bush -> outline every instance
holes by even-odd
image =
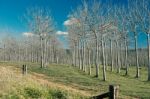
[[[0,99],[20,99],[18,95],[13,93],[9,93],[11,94],[7,94],[0,96]]]
[[[50,89],[49,94],[52,98],[53,99],[67,99],[66,95],[67,94],[58,90],[55,90],[51,91]]]
[[[25,88],[24,91],[25,89],[25,93],[28,97],[35,98],[36,98],[36,99],[41,97],[42,96],[42,92],[40,90],[33,88]]]

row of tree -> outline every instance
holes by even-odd
[[[96,77],[100,76],[99,75],[99,66],[102,65],[103,73],[103,79],[105,82],[106,78],[106,72],[107,66],[110,66],[112,72],[114,70],[114,66],[116,67],[117,71],[117,73],[120,73],[121,67],[125,67],[126,72],[125,75],[128,75],[129,62],[131,57],[128,57],[129,55],[129,47],[132,42],[134,42],[135,49],[135,53],[132,57],[134,57],[136,62],[136,78],[140,77],[139,57],[138,48],[138,37],[140,33],[146,34],[147,35],[148,49],[148,56],[147,54],[148,61],[147,65],[148,69],[148,80],[150,80],[150,40],[149,36],[150,30],[149,32],[150,26],[150,10],[149,6],[150,2],[147,0],[128,0],[127,4],[122,4],[116,5],[110,2],[106,4],[97,2],[95,1],[89,4],[85,2],[79,7],[71,13],[69,17],[69,22],[72,24],[66,24],[69,34],[70,43],[70,47],[72,50],[72,64],[75,66],[79,66],[79,68],[86,72],[87,71],[87,67],[88,65],[89,74],[91,74],[91,65],[95,65],[96,69]]]
[[[99,70],[102,65],[103,75],[103,80],[106,81],[106,72],[109,67],[111,71],[117,70],[117,74],[121,72],[121,68],[124,68],[126,71],[125,75],[128,75],[129,65],[136,65],[136,78],[140,77],[140,69],[139,64],[148,66],[148,80],[150,80],[150,39],[149,35],[150,23],[150,1],[146,0],[128,0],[127,4],[114,4],[114,2],[103,3],[94,1],[90,2],[85,2],[75,10],[73,10],[69,15],[69,19],[63,24],[66,26],[68,33],[67,37],[69,44],[67,47],[63,47],[62,43],[57,39],[56,32],[55,23],[50,14],[48,9],[42,9],[36,8],[28,10],[24,18],[27,22],[27,26],[28,26],[31,33],[25,33],[26,38],[19,40],[14,39],[16,38],[10,37],[4,38],[1,44],[0,59],[4,61],[15,61],[36,62],[40,63],[42,68],[46,67],[47,64],[54,63],[71,64],[86,72],[90,75],[92,71],[91,68],[95,66],[95,76],[99,78]],[[144,49],[142,50],[138,49],[138,41],[139,33],[147,34],[148,49]],[[130,44],[134,43],[134,50],[130,48]]]

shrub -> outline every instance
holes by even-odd
[[[59,90],[55,90],[51,91],[50,89],[49,94],[52,98],[53,99],[67,99],[66,95],[67,94]]]
[[[25,93],[28,97],[35,98],[36,98],[36,99],[41,97],[42,96],[42,92],[40,90],[33,88],[25,88],[24,91],[25,89]]]
[[[9,93],[11,94],[7,94],[0,96],[0,99],[20,99],[18,95],[13,93]]]

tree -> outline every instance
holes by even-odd
[[[54,34],[54,29],[55,31],[54,26],[55,26],[52,18],[50,15],[50,11],[49,10],[45,10],[37,8],[33,9],[28,10],[26,18],[28,25],[31,31],[32,32],[37,36],[40,38],[40,43],[41,59],[41,68],[43,68],[45,64],[46,49],[47,43],[47,39],[49,39],[49,36],[53,34]]]
[[[147,34],[147,42],[148,56],[148,81],[150,81],[150,8],[149,7],[150,1],[148,1],[142,0],[141,4],[140,6],[139,4],[140,8],[138,12],[139,13],[141,18],[140,17],[141,24],[142,25],[140,25],[142,29],[141,28],[142,32],[143,32]]]
[[[139,12],[139,8],[138,4],[140,3],[137,3],[141,1],[136,0],[138,1],[132,1],[128,2],[132,4],[129,6],[129,8],[130,10],[128,18],[130,25],[130,31],[133,33],[134,37],[135,49],[136,63],[136,76],[134,77],[139,78],[140,74],[139,66],[139,62],[138,49],[138,34],[137,30],[136,30],[139,24],[140,24],[141,16]]]

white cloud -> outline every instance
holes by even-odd
[[[64,23],[65,26],[68,26],[72,24],[70,20],[66,20]]]
[[[75,23],[79,22],[76,18],[73,18],[69,19],[65,21],[64,20],[64,25],[67,26],[71,25]]]
[[[68,32],[58,31],[55,33],[58,35],[68,35]]]
[[[34,34],[30,32],[24,32],[23,35],[24,36],[28,37],[32,37]]]

